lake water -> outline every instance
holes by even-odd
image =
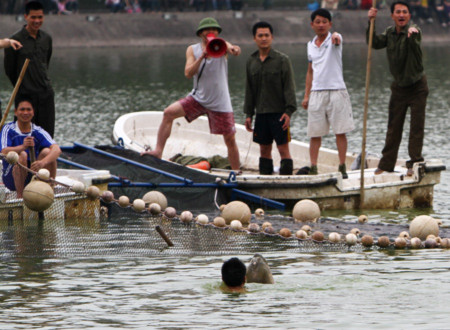
[[[248,284],[249,293],[240,295],[224,294],[219,289],[221,263],[233,255],[215,254],[195,256],[157,255],[152,256],[130,255],[70,257],[59,257],[19,255],[0,258],[0,325],[1,329],[60,328],[278,328],[403,328],[414,326],[430,329],[448,328],[450,308],[449,250],[417,250],[353,252],[297,252],[288,249],[275,251],[261,251],[271,266],[276,283],[272,285]],[[77,141],[92,145],[109,143],[114,122],[121,114],[143,110],[161,110],[175,100],[185,96],[193,84],[184,77],[184,47],[160,48],[55,49],[51,70],[57,105],[56,139],[62,146]],[[443,159],[448,168],[450,162],[449,121],[450,80],[445,73],[450,55],[450,46],[427,46],[424,50],[430,93],[428,101],[424,157]],[[368,120],[367,151],[380,154],[384,142],[390,81],[384,51],[374,51],[373,56]],[[344,50],[345,78],[352,101],[357,128],[349,137],[349,150],[354,151],[361,149],[361,139],[367,48],[363,45],[347,45]],[[419,214],[429,214],[442,219],[446,227],[450,226],[450,174],[443,172],[440,184],[435,187],[435,200],[433,209],[371,211],[368,219],[404,222]],[[244,70],[246,57],[252,49],[244,46],[242,57],[230,59],[229,70],[230,91],[237,122],[243,123]],[[295,71],[299,105],[302,100],[307,61],[304,46],[280,46],[279,49],[290,55]],[[299,108],[292,121],[292,134],[295,139],[305,140],[306,112]],[[4,76],[0,81],[0,94],[5,106],[12,89]],[[325,215],[348,221],[355,221],[357,212],[330,212]],[[407,124],[399,156],[407,158]],[[334,137],[330,136],[322,141],[325,147],[334,147]],[[246,263],[251,257],[250,253],[239,254]],[[8,238],[4,229],[2,239]]]

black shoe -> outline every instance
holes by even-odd
[[[338,171],[342,173],[342,175],[343,179],[347,179],[348,177],[348,175],[346,171],[346,167],[345,162],[344,164],[340,164],[338,170]]]
[[[291,159],[282,159],[280,163],[280,169],[279,174],[282,175],[292,175],[293,173],[293,160]]]
[[[260,157],[259,160],[259,171],[261,175],[272,175],[273,173],[273,161],[272,159]]]
[[[296,175],[305,175],[309,174],[310,170],[310,167],[306,166],[305,166],[301,168],[296,172]]]

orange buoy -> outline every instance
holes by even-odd
[[[210,170],[211,166],[209,162],[205,160],[206,161],[200,161],[200,162],[195,164],[187,165],[185,166],[192,168],[204,170]]]

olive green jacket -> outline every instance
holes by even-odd
[[[257,114],[266,113],[287,113],[290,117],[297,108],[294,77],[292,66],[288,56],[272,48],[263,63],[259,57],[259,50],[253,53],[247,61],[246,72],[246,85],[244,109],[247,118],[252,117],[255,113],[255,108]]]
[[[386,48],[390,71],[393,76],[396,83],[401,87],[409,86],[420,80],[424,76],[424,71],[422,58],[423,58],[421,46],[422,34],[421,30],[414,24],[408,25],[399,33],[396,32],[395,26],[390,26],[381,35],[376,35],[374,28],[372,48],[377,49]],[[407,32],[410,27],[415,27],[420,33],[414,33],[409,37],[407,36]],[[369,40],[369,27],[366,32],[367,41]]]

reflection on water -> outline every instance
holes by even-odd
[[[414,324],[436,329],[448,327],[450,288],[448,273],[450,250],[424,250],[378,251],[349,253],[339,252],[308,253],[287,251],[265,252],[277,283],[273,286],[249,285],[249,294],[237,296],[223,294],[218,290],[220,266],[229,256],[186,256],[142,257],[138,251],[126,257],[95,257],[51,258],[44,248],[61,239],[61,232],[55,231],[54,236],[42,237],[39,226],[25,234],[17,230],[2,229],[2,244],[15,241],[14,251],[23,251],[12,258],[4,254],[0,266],[1,287],[0,292],[1,328],[49,327],[54,328],[137,328],[240,327],[317,328],[406,327]],[[113,124],[120,115],[133,111],[148,110],[163,110],[165,106],[187,94],[193,84],[183,77],[185,48],[169,47],[156,50],[152,48],[112,49],[56,49],[51,66],[51,74],[56,92],[57,114],[56,138],[62,145],[77,141],[92,145],[109,143]],[[443,72],[450,55],[450,47],[433,46],[425,48],[426,69],[430,86],[424,152],[425,158],[442,158],[448,167],[450,143],[447,137],[449,119],[450,81]],[[380,153],[384,141],[390,80],[384,51],[375,51],[373,55],[367,145],[369,152]],[[345,79],[351,96],[357,128],[349,137],[349,150],[360,150],[367,48],[363,45],[347,45],[344,50]],[[450,226],[450,174],[442,173],[442,183],[435,188],[435,204],[433,210],[370,211],[369,220],[403,223],[420,213],[434,214],[444,219],[444,225]],[[230,89],[237,122],[243,123],[244,72],[246,57],[252,49],[244,48],[241,58],[231,58],[229,67]],[[279,46],[292,60],[296,77],[298,101],[302,100],[307,61],[305,46]],[[295,139],[305,140],[306,112],[299,108],[292,121],[292,133]],[[88,226],[77,223],[64,224],[73,230],[72,239],[86,236]],[[4,76],[0,81],[0,94],[5,105],[12,89]],[[353,222],[360,213],[345,211],[326,214]],[[406,141],[409,128],[405,125],[404,142],[399,153],[403,157],[407,157]],[[324,146],[334,147],[334,137],[324,138]],[[246,262],[251,258],[250,254],[240,255]],[[117,246],[124,243],[108,237]],[[99,233],[106,228],[96,224]],[[30,241],[43,243],[35,247]]]
[[[26,271],[20,262],[0,264],[0,277],[5,284],[0,291],[0,302],[3,328],[55,327],[60,328],[210,328],[321,328],[405,328],[414,325],[430,328],[447,328],[450,296],[447,260],[450,252],[429,250],[394,252],[297,254],[281,253],[269,253],[265,255],[273,270],[275,285],[247,284],[249,293],[240,295],[223,294],[219,289],[221,264],[226,258],[211,257],[117,258],[105,258],[93,260],[27,260]],[[243,255],[242,259],[248,262],[252,255]]]

